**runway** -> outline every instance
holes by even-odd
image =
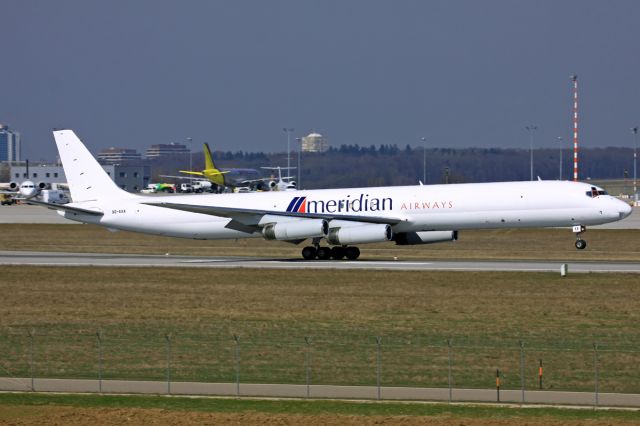
[[[541,262],[527,261],[398,261],[374,260],[340,261],[307,261],[300,259],[282,259],[247,257],[226,257],[155,255],[105,254],[49,252],[30,252],[0,251],[0,265],[79,266],[126,267],[177,267],[200,268],[247,268],[270,269],[311,269],[360,270],[440,271],[501,271],[524,272],[560,272],[561,264],[567,264],[569,273],[615,272],[620,273],[640,273],[640,264],[636,262],[564,262],[560,260],[556,262],[546,261]]]

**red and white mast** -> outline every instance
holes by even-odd
[[[577,75],[572,75],[571,77],[573,84],[573,141],[574,145],[573,164],[574,165],[573,178],[574,181],[578,181],[578,88]]]

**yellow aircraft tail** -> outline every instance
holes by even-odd
[[[217,169],[213,161],[210,149],[208,145],[208,143],[204,143],[203,146],[203,150],[205,161],[205,169]]]

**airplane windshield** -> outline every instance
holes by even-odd
[[[605,191],[601,189],[599,189],[595,187],[591,187],[591,189],[590,191],[586,191],[586,195],[591,198],[593,198],[602,195],[607,195],[609,194]]]

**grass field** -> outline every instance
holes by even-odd
[[[402,259],[536,259],[542,260],[573,261],[611,260],[640,262],[640,230],[588,230],[584,235],[589,247],[581,251],[575,250],[573,233],[566,229],[525,229],[521,230],[488,230],[460,232],[459,241],[455,242],[415,246],[396,246],[392,243],[362,245],[362,259],[391,259],[395,257]],[[100,227],[88,225],[37,225],[0,224],[0,250],[31,250],[110,253],[178,254],[259,256],[283,258],[299,258],[302,247],[283,242],[265,241],[261,239],[202,241],[153,236],[120,231],[113,233]]]
[[[460,405],[340,402],[330,401],[265,401],[224,399],[127,396],[49,395],[0,394],[0,424],[157,424],[239,424],[243,425],[284,424],[299,424],[316,425],[335,424],[358,425],[420,425],[425,424],[448,425],[531,425],[535,424],[554,425],[632,425],[640,423],[637,412],[616,410],[597,411],[554,408],[525,408]]]
[[[381,385],[447,386],[448,349],[445,340],[452,339],[454,387],[492,387],[496,368],[502,369],[504,388],[519,388],[520,340],[525,342],[525,372],[527,389],[537,388],[538,359],[543,359],[545,367],[544,389],[593,391],[593,343],[599,344],[600,392],[640,392],[640,277],[632,274],[575,274],[564,278],[548,273],[329,271],[228,270],[123,268],[0,267],[0,313],[0,367],[6,376],[29,376],[31,346],[27,332],[33,328],[34,364],[36,377],[97,377],[98,353],[97,331],[102,329],[103,378],[165,379],[167,333],[171,336],[171,374],[174,380],[224,382],[234,382],[236,367],[234,334],[239,336],[239,360],[242,382],[305,383],[305,352],[309,353],[312,384],[374,384],[376,380],[376,336],[381,337]]]

